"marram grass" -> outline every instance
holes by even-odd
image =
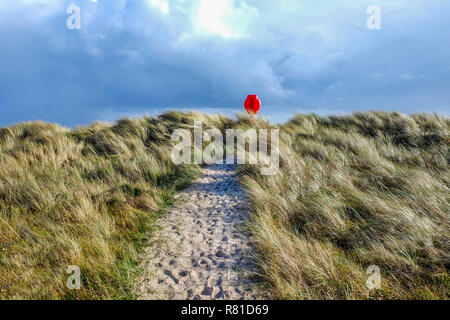
[[[262,176],[256,166],[241,166],[244,184],[250,192],[254,207],[250,223],[257,245],[257,258],[262,274],[273,298],[284,299],[448,299],[450,292],[450,226],[449,222],[450,206],[450,162],[449,145],[450,119],[436,115],[420,114],[409,116],[397,113],[367,112],[344,116],[320,117],[316,115],[299,115],[281,127],[281,150],[280,173],[274,176]],[[381,290],[369,290],[366,285],[367,267],[377,265],[381,270]],[[242,119],[237,125],[248,126],[248,119]]]
[[[189,184],[197,175],[199,167],[194,165],[174,166],[170,158],[172,131],[177,128],[192,128],[195,119],[202,119],[206,125],[219,127],[230,121],[222,117],[210,117],[205,115],[170,112],[156,119],[148,117],[134,120],[123,119],[114,124],[98,123],[72,130],[52,124],[39,122],[25,123],[0,129],[0,299],[132,299],[131,291],[138,268],[139,254],[151,233],[154,222],[158,216],[171,202],[173,193]],[[66,286],[67,268],[73,265],[80,266],[82,278],[82,290],[68,290]]]
[[[449,263],[450,259],[449,190],[450,184],[449,119],[438,115],[420,114],[409,116],[397,113],[366,112],[345,116],[320,117],[316,115],[299,115],[280,127],[281,149],[279,175],[262,176],[257,165],[240,166],[242,181],[249,192],[253,203],[249,225],[255,239],[258,270],[271,297],[278,299],[448,299],[450,291]],[[157,118],[123,119],[114,124],[98,123],[72,130],[48,123],[24,123],[0,129],[0,299],[132,299],[133,283],[139,271],[139,256],[151,235],[156,219],[172,201],[173,193],[189,184],[198,175],[199,167],[195,165],[174,166],[170,160],[171,134],[177,128],[192,128],[194,120],[203,120],[205,127],[216,127],[222,130],[233,127],[251,128],[275,126],[256,117],[239,116],[236,122],[221,116],[209,116],[191,113],[170,112]],[[82,272],[82,290],[67,290],[67,266],[78,265]],[[381,289],[369,291],[366,270],[372,264],[381,268]]]

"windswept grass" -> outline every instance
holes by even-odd
[[[450,163],[449,144],[450,119],[435,115],[419,114],[408,116],[397,113],[367,112],[344,116],[320,117],[316,115],[299,115],[281,127],[281,166],[279,175],[261,176],[257,166],[242,166],[243,182],[250,192],[254,207],[250,227],[256,239],[259,265],[275,299],[448,299],[450,291],[450,226],[449,222],[450,206]],[[366,270],[371,264],[381,268],[382,289],[368,291]],[[267,123],[258,124],[254,119],[241,119],[237,125],[248,126],[249,121],[256,125],[267,127]]]
[[[241,166],[242,180],[250,193],[253,205],[250,227],[256,241],[259,266],[274,299],[449,299],[450,237],[449,211],[450,164],[449,143],[450,119],[436,115],[421,114],[406,116],[398,113],[368,112],[344,116],[320,117],[316,115],[299,115],[280,128],[281,154],[279,175],[262,176],[258,165]],[[48,123],[25,123],[0,129],[0,299],[123,299],[132,298],[130,293],[137,271],[138,254],[151,235],[154,221],[171,202],[173,193],[189,184],[197,174],[199,167],[195,165],[173,165],[170,156],[172,144],[170,138],[173,131],[180,128],[192,129],[195,120],[202,120],[205,129],[215,127],[223,132],[228,128],[274,128],[270,123],[257,118],[239,115],[237,123],[225,117],[190,113],[170,112],[157,118],[123,119],[114,124],[98,123],[72,130]],[[66,286],[67,266],[78,265],[82,272],[82,290],[69,291]],[[372,264],[381,268],[382,286],[380,290],[368,291],[366,270]]]
[[[0,299],[92,299],[131,298],[130,291],[136,272],[139,249],[145,244],[156,218],[171,201],[173,192],[188,185],[198,172],[198,166],[174,166],[170,158],[171,146],[171,133],[178,128],[192,128],[194,120],[203,120],[206,126],[222,128],[230,124],[230,120],[220,116],[212,117],[199,114],[184,114],[177,112],[170,112],[155,119],[148,117],[134,120],[123,119],[114,124],[98,123],[72,130],[48,123],[24,123],[0,129]],[[66,288],[67,268],[73,265],[80,266],[82,275],[82,289],[71,291]]]

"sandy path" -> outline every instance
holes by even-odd
[[[147,271],[145,277],[138,282],[137,293],[140,299],[252,299],[257,297],[255,286],[249,277],[255,268],[249,255],[251,248],[251,240],[242,225],[248,215],[249,203],[245,190],[237,184],[236,165],[210,165],[203,169],[203,175],[190,187],[177,195],[177,202],[157,224],[161,229],[157,231],[151,245],[146,251],[143,262]]]

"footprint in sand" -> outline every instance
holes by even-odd
[[[161,229],[156,234],[151,245],[146,251],[143,262],[146,267],[146,275],[137,283],[136,292],[140,299],[250,299],[263,298],[251,277],[255,270],[255,266],[251,257],[251,238],[240,226],[248,218],[249,200],[245,191],[237,182],[236,165],[216,164],[204,168],[202,176],[191,186],[177,195],[177,202],[157,224]],[[176,226],[176,233],[171,227]]]

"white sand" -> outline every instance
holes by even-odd
[[[261,298],[250,276],[255,270],[251,257],[251,240],[243,225],[248,216],[250,204],[244,189],[237,184],[236,165],[223,165],[212,165],[203,169],[203,175],[190,187],[177,195],[177,202],[157,224],[160,228],[156,233],[150,246],[146,251],[143,262],[147,272],[138,283],[136,291],[141,299],[250,299]]]

